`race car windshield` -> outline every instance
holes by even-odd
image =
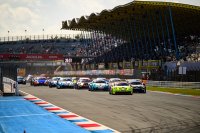
[[[117,86],[128,86],[128,84],[126,83],[118,83]]]
[[[70,79],[64,79],[61,81],[73,81]]]
[[[88,79],[82,79],[81,82],[90,82],[90,80]]]
[[[52,80],[59,80],[59,78],[52,78]]]
[[[135,85],[140,85],[142,83],[138,82],[133,82],[130,84]]]
[[[44,78],[40,78],[37,80],[47,80]]]
[[[96,83],[106,83],[106,81],[100,80],[96,81],[94,82]]]
[[[112,82],[121,81],[119,80],[121,79],[114,79],[109,82]]]

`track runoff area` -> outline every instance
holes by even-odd
[[[26,95],[26,97],[38,103],[37,105],[50,107],[50,109],[53,104],[52,110],[57,113],[53,108],[57,108],[61,109],[61,112],[58,111],[57,115],[64,113],[63,116],[64,119],[73,123],[90,131],[100,129],[102,128],[104,132],[139,132],[177,132],[186,133],[191,132],[198,133],[200,130],[200,112],[199,114],[200,106],[200,99],[193,97],[187,97],[179,95],[174,95],[162,93],[158,93],[147,91],[147,94],[141,93],[135,93],[132,95],[111,95],[106,91],[89,91],[86,89],[81,89],[77,90],[68,88],[63,89],[51,88],[47,86],[37,86],[35,87],[28,84],[26,85],[20,85],[19,88],[22,91],[32,95]],[[87,126],[91,125],[92,127]],[[81,126],[79,125],[84,124]]]

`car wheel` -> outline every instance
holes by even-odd
[[[60,89],[61,88],[58,84],[57,87],[57,89]]]

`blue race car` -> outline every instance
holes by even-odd
[[[33,81],[33,85],[36,86],[44,85],[47,86],[47,78],[43,77],[38,77]]]
[[[107,81],[103,80],[95,79],[97,80],[93,80],[90,84],[89,82],[89,91],[101,90],[108,91],[109,89],[109,85]]]

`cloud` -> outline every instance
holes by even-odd
[[[17,6],[19,7],[13,7],[9,4],[5,3],[7,4],[1,4],[0,7],[1,16],[0,14],[0,20],[4,20],[0,22],[0,28],[1,30],[0,35],[3,34],[7,33],[8,29],[10,32],[10,34],[17,34],[25,29],[28,29],[33,26],[38,26],[40,21],[41,21],[41,17],[34,12],[30,9],[27,7],[23,7]]]
[[[102,10],[107,9],[111,9],[120,4],[127,4],[125,3],[129,2],[133,0],[61,0],[60,2],[60,6],[65,7],[66,11],[69,14],[66,14],[66,18],[69,19],[80,17],[83,15],[89,15],[94,12],[96,12],[100,13]]]
[[[1,11],[0,20],[0,36],[8,36],[8,30],[10,30],[10,35],[24,35],[25,28],[28,32],[28,34],[42,34],[42,29],[45,28],[45,34],[59,34],[61,33],[60,29],[62,24],[62,21],[66,20],[70,20],[74,18],[79,18],[84,15],[89,15],[94,12],[100,12],[105,9],[112,9],[119,5],[123,5],[129,2],[131,2],[134,0],[0,0],[0,13]],[[199,5],[199,0],[189,0],[195,5]],[[188,3],[188,0],[183,0],[183,3]],[[171,1],[176,1],[174,0],[168,0]],[[153,1],[159,1],[155,0]]]

